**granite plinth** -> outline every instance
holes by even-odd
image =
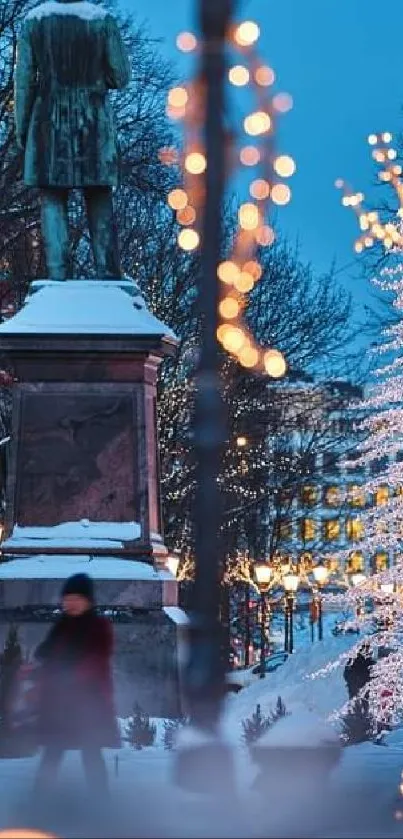
[[[41,552],[35,544],[11,543],[14,527],[55,527],[65,522],[138,522],[138,536],[115,548],[114,555],[134,557],[161,564],[166,556],[162,530],[156,411],[156,387],[158,367],[164,355],[175,352],[176,340],[172,332],[148,310],[134,282],[126,279],[107,281],[34,282],[21,311],[0,326],[0,351],[7,356],[15,378],[13,390],[13,428],[7,489],[6,544],[10,553]],[[75,545],[64,545],[66,552],[78,553]],[[93,552],[105,555],[105,549],[99,545]]]

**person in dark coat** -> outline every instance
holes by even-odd
[[[347,687],[350,700],[357,696],[362,689],[369,681],[371,677],[371,668],[375,660],[371,657],[369,645],[364,644],[355,658],[347,663],[344,672],[344,677]]]
[[[113,649],[112,624],[105,618],[97,615],[94,609],[94,592],[92,579],[85,574],[76,574],[67,580],[62,591],[63,614],[36,651],[36,657],[41,663],[40,691],[38,721],[39,743],[44,746],[36,782],[36,791],[47,791],[53,783],[64,754],[65,750],[80,750],[89,788],[98,795],[108,793],[107,773],[101,749],[105,747],[118,747],[120,742],[114,708],[111,660]]]

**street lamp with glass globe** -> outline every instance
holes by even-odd
[[[319,563],[313,568],[312,572],[317,588],[315,594],[317,598],[318,608],[318,639],[323,640],[323,616],[322,593],[322,589],[327,583],[329,576],[329,571],[323,563]]]
[[[260,596],[261,611],[260,634],[260,678],[265,678],[265,657],[266,635],[267,607],[266,600],[266,594],[269,589],[273,574],[272,569],[268,563],[264,562],[255,563],[254,569],[254,573],[259,590]],[[268,608],[268,616],[270,620],[270,605]]]
[[[294,644],[293,615],[295,595],[300,581],[297,573],[291,571],[283,575],[283,584],[285,592],[285,653],[293,654]]]

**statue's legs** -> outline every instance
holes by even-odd
[[[68,218],[68,201],[69,189],[47,188],[41,190],[41,216],[48,276],[53,280],[64,280],[68,277],[69,265],[69,241]]]
[[[114,219],[112,189],[108,187],[95,186],[83,188],[86,205],[88,224],[94,257],[96,276],[101,279],[110,278],[119,278],[121,274],[116,226]]]

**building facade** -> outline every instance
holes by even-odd
[[[281,560],[290,559],[296,565],[302,564],[308,569],[319,561],[324,561],[335,575],[367,574],[385,569],[393,563],[394,557],[381,547],[382,537],[380,532],[380,547],[370,556],[360,546],[364,533],[363,513],[369,506],[386,504],[391,490],[387,485],[380,487],[375,494],[368,495],[365,488],[370,477],[385,470],[385,463],[379,461],[366,466],[354,462],[358,457],[356,450],[360,437],[358,409],[352,412],[352,405],[363,398],[363,391],[347,382],[332,382],[319,388],[314,384],[298,383],[273,390],[272,397],[292,406],[290,421],[284,423],[277,436],[275,447],[289,456],[301,449],[304,466],[295,482],[279,491],[277,534],[274,551]],[[292,423],[292,415],[304,417],[303,424],[296,428]],[[396,488],[395,492],[402,493],[402,488]],[[299,403],[301,411],[295,410]]]

